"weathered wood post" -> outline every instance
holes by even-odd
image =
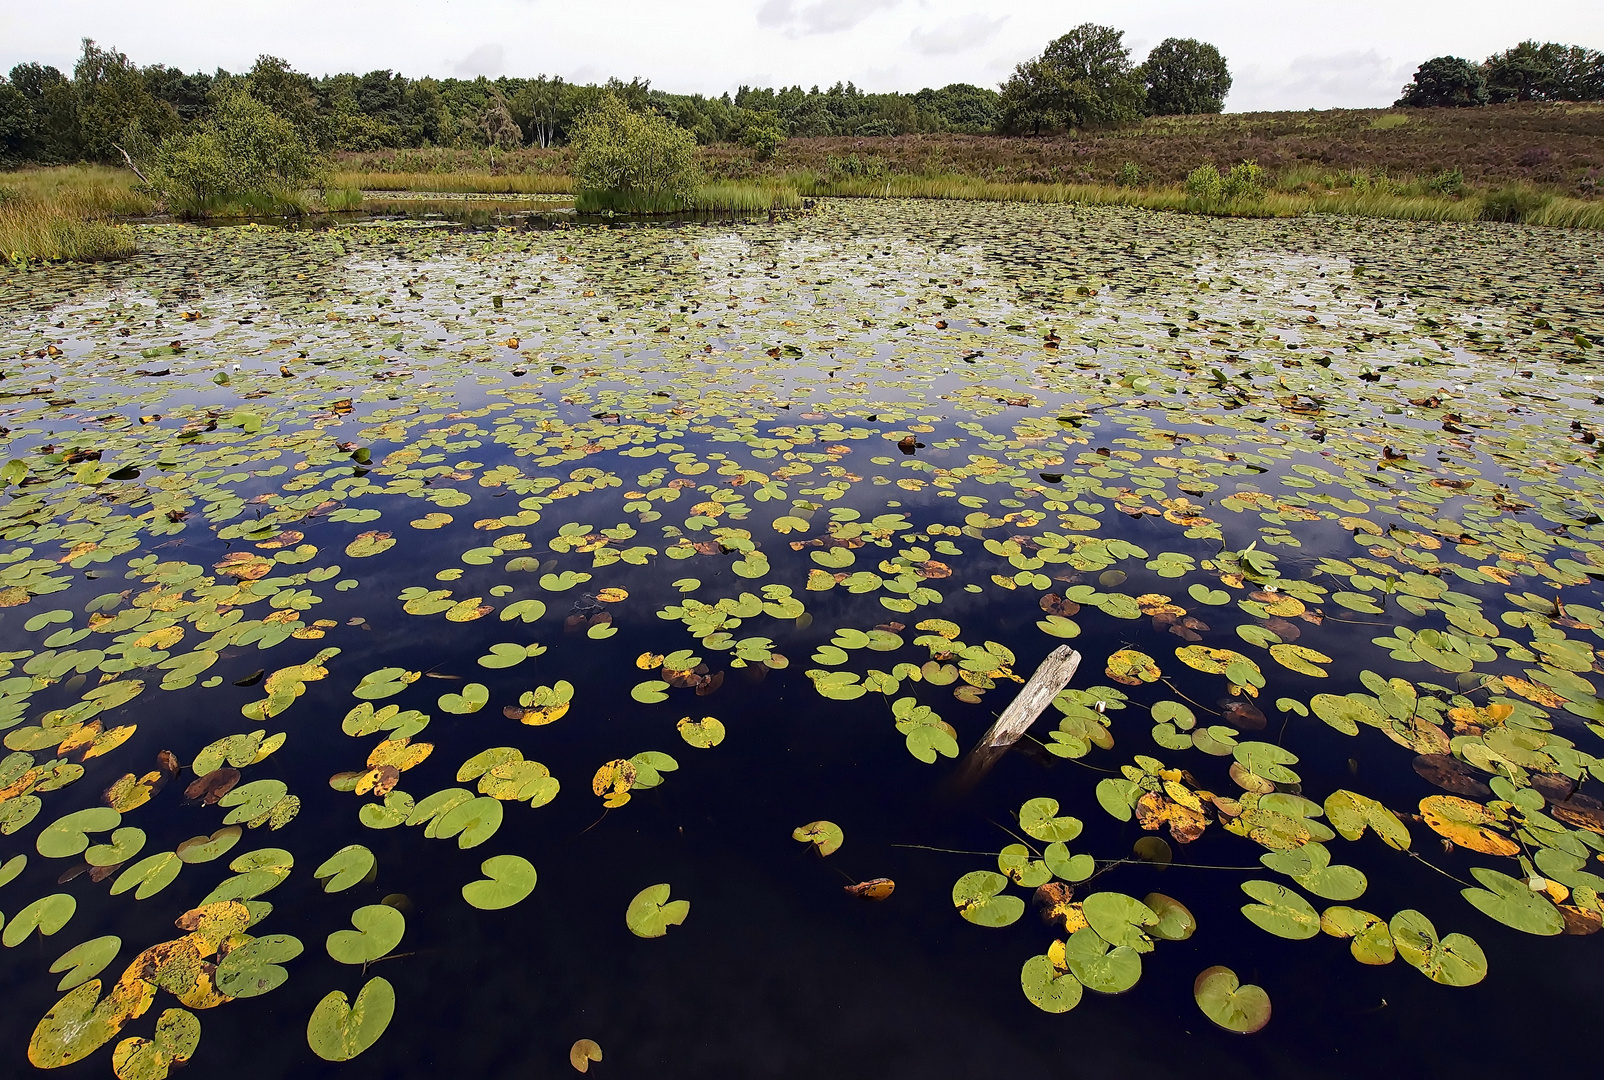
[[[966,790],[974,786],[1023,735],[1052,701],[1071,681],[1081,661],[1081,654],[1067,645],[1061,645],[1050,653],[1023,686],[1016,697],[961,762],[954,783],[959,790]]]

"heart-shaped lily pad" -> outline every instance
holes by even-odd
[[[464,898],[471,906],[484,910],[499,910],[515,905],[530,895],[536,885],[537,873],[533,865],[524,858],[514,855],[499,855],[483,861],[480,868],[487,878],[470,882],[461,889]]]
[[[977,925],[989,927],[1007,926],[1018,920],[1024,912],[1025,904],[1021,898],[1003,892],[1010,880],[1001,874],[989,871],[973,871],[960,878],[952,889],[952,901],[964,919]]]
[[[121,813],[106,807],[92,807],[64,815],[41,831],[36,841],[38,853],[48,858],[65,858],[80,854],[89,847],[88,833],[106,832],[117,828],[121,820]]]
[[[51,936],[63,928],[77,911],[77,899],[70,894],[58,893],[38,899],[21,909],[5,927],[0,939],[6,947],[15,947],[25,940],[37,929],[42,936]]]
[[[445,712],[455,714],[470,714],[481,710],[489,699],[489,689],[480,683],[467,683],[460,693],[449,693],[441,695],[437,701],[438,707]]]
[[[1245,1034],[1249,1034],[1259,1031],[1268,1023],[1271,1013],[1271,1004],[1268,994],[1257,985],[1243,985],[1231,969],[1216,965],[1201,972],[1194,981],[1194,997],[1201,1011],[1215,1024],[1229,1031]]]
[[[1028,836],[1046,842],[1061,841],[1065,842],[1073,840],[1081,834],[1082,823],[1079,819],[1069,816],[1058,817],[1059,802],[1051,798],[1036,798],[1027,801],[1020,807],[1019,816],[1020,827]]]
[[[137,855],[146,842],[146,835],[143,830],[132,827],[120,827],[113,832],[109,843],[90,846],[84,853],[85,860],[91,867],[114,867]]]
[[[640,891],[631,901],[626,911],[626,924],[630,931],[638,937],[653,938],[664,936],[670,926],[682,925],[689,912],[690,904],[687,900],[670,900],[671,885],[664,883],[651,886]]]
[[[330,956],[338,962],[357,965],[377,960],[392,951],[404,936],[406,923],[404,915],[394,907],[378,904],[358,908],[352,915],[351,920],[354,930],[341,930],[330,934],[326,940],[326,948]]]
[[[135,900],[144,900],[159,892],[176,879],[185,864],[180,855],[173,852],[162,852],[147,857],[124,869],[113,884],[110,891],[112,895],[119,895],[131,889],[135,890]]]
[[[363,881],[375,867],[376,859],[371,850],[361,845],[348,845],[335,853],[314,871],[314,878],[322,880],[325,893],[336,893],[352,887]]]
[[[307,1028],[308,1044],[315,1054],[324,1060],[338,1062],[351,1060],[369,1048],[382,1036],[394,1014],[395,998],[392,986],[383,977],[375,977],[366,983],[350,1005],[344,992],[334,991],[325,996],[314,1009]]]
[[[288,972],[280,965],[300,955],[304,949],[300,940],[288,935],[269,935],[252,939],[231,949],[218,965],[214,978],[218,991],[232,998],[249,998],[270,992],[288,979]]]
[[[83,984],[98,975],[115,957],[121,946],[121,940],[118,936],[108,935],[85,941],[63,953],[51,966],[49,970],[53,974],[65,972],[57,987],[57,991],[66,991]]]

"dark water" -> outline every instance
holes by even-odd
[[[512,513],[520,495],[467,482],[451,527],[419,532],[405,521],[433,509],[401,494],[363,493],[346,504],[381,511],[378,521],[289,524],[361,585],[347,593],[312,584],[321,601],[305,617],[335,621],[323,639],[223,649],[216,688],[145,692],[114,716],[139,731],[115,752],[88,762],[30,825],[0,840],[0,860],[26,851],[26,870],[0,893],[8,915],[38,896],[66,890],[78,899],[72,922],[50,938],[36,935],[0,955],[0,1071],[21,1076],[37,1019],[61,996],[45,969],[65,948],[100,934],[118,934],[124,947],[100,977],[109,983],[140,948],[175,937],[172,921],[211,891],[235,854],[280,845],[295,854],[294,873],[264,897],[274,907],[261,932],[295,935],[306,949],[273,993],[197,1013],[204,1029],[191,1068],[239,1076],[486,1077],[565,1075],[569,1044],[596,1039],[606,1054],[599,1076],[1474,1076],[1538,1066],[1584,1070],[1593,1056],[1589,1021],[1604,1005],[1598,974],[1601,938],[1538,937],[1498,925],[1459,898],[1469,867],[1514,862],[1450,850],[1421,823],[1410,822],[1419,860],[1387,849],[1374,836],[1331,842],[1333,859],[1363,869],[1370,887],[1354,904],[1385,916],[1413,907],[1429,914],[1441,932],[1471,933],[1486,951],[1490,976],[1464,989],[1435,985],[1403,962],[1364,968],[1347,956],[1347,942],[1326,936],[1284,942],[1247,923],[1241,880],[1281,878],[1256,863],[1261,848],[1212,824],[1200,840],[1174,845],[1177,866],[1114,864],[1088,888],[1180,898],[1198,918],[1189,941],[1158,941],[1136,987],[1117,998],[1090,993],[1074,1012],[1048,1016],[1021,995],[1018,966],[1055,936],[1032,912],[1001,930],[960,920],[948,897],[963,872],[993,868],[1021,801],[1049,795],[1086,824],[1073,847],[1109,864],[1150,833],[1117,821],[1097,804],[1095,783],[1141,753],[1190,769],[1200,789],[1234,793],[1228,758],[1157,748],[1136,706],[1114,715],[1112,749],[1073,762],[1023,744],[970,792],[951,785],[956,763],[910,758],[894,726],[888,699],[827,700],[813,690],[807,658],[837,627],[867,628],[895,618],[911,644],[890,655],[854,653],[849,669],[919,661],[913,623],[922,617],[956,621],[965,641],[1009,646],[1024,676],[1059,642],[1037,630],[1040,591],[998,589],[991,575],[1013,572],[968,535],[941,603],[900,615],[866,595],[803,591],[815,548],[792,552],[768,525],[817,474],[792,481],[787,499],[753,503],[748,528],[769,555],[771,570],[756,580],[739,578],[726,554],[592,569],[586,555],[559,556],[559,569],[587,570],[596,576],[569,593],[545,593],[501,559],[437,582],[464,549],[494,541],[469,523]],[[729,424],[751,417],[759,434],[808,422],[773,404],[790,386],[814,389],[815,423],[869,428],[841,464],[867,478],[875,454],[901,459],[884,433],[939,412],[917,459],[953,469],[973,453],[1005,455],[1012,425],[1144,391],[1080,386],[1003,364],[971,377],[947,351],[882,340],[856,373],[845,363],[826,376],[811,360],[735,378],[727,371],[575,337],[589,306],[626,305],[627,288],[527,303],[544,308],[547,359],[533,377],[434,357],[415,349],[436,327],[487,324],[505,309],[429,299],[406,328],[409,366],[422,374],[374,387],[348,357],[315,374],[317,392],[279,391],[273,367],[316,339],[316,314],[273,300],[273,282],[230,292],[219,278],[233,259],[286,269],[300,237],[254,251],[248,238],[219,249],[189,247],[189,239],[165,237],[164,264],[206,270],[181,302],[239,309],[264,297],[299,340],[261,354],[277,331],[217,347],[245,370],[225,389],[190,353],[183,390],[167,387],[132,411],[165,413],[168,430],[251,387],[268,396],[283,430],[344,389],[360,398],[355,413],[325,424],[330,439],[359,439],[375,462],[419,435],[374,436],[374,411],[409,402],[426,376],[441,387],[418,403],[449,425],[506,387],[552,389],[543,422],[595,432],[594,414],[612,407],[639,419],[654,387],[670,387],[705,430],[664,428],[665,436],[704,462],[727,453],[748,467],[774,467],[726,439]],[[280,778],[303,801],[282,831],[250,830],[229,857],[188,867],[166,890],[142,902],[81,877],[53,884],[71,862],[34,854],[33,837],[62,814],[98,803],[101,790],[164,748],[186,763],[211,739],[263,727],[290,735],[246,780]],[[1277,698],[1358,691],[1360,669],[1456,687],[1455,675],[1390,660],[1370,639],[1394,626],[1441,627],[1438,614],[1356,615],[1332,605],[1297,641],[1331,657],[1316,679],[1280,667],[1232,634],[1233,607],[1197,608],[1185,585],[1209,574],[1162,579],[1133,558],[1122,593],[1163,592],[1212,623],[1205,643],[1254,654],[1267,678],[1264,732],[1243,732],[1297,753],[1303,792],[1317,801],[1340,787],[1363,792],[1404,814],[1435,790],[1408,767],[1412,753],[1363,728],[1358,739],[1269,707]],[[499,832],[466,852],[417,828],[366,829],[356,819],[364,799],[330,789],[329,775],[358,768],[377,737],[347,738],[338,726],[361,674],[389,665],[429,673],[388,701],[430,713],[431,757],[401,779],[417,798],[453,784],[457,764],[488,746],[514,745],[562,780],[561,794],[541,809],[508,802]],[[670,582],[696,576],[705,602],[783,581],[807,604],[811,626],[759,616],[732,633],[768,635],[792,664],[761,677],[694,643],[679,623],[654,614],[683,598]],[[630,461],[612,449],[544,468],[492,438],[439,453],[480,477],[509,464],[529,477],[591,467],[618,474],[621,487],[564,498],[516,528],[536,543],[530,552],[545,560],[544,545],[566,521],[602,527],[634,518],[618,508],[636,475],[666,462],[662,456]],[[141,536],[139,547],[75,575],[70,589],[36,597],[0,617],[0,645],[36,651],[57,626],[26,633],[22,623],[40,610],[83,608],[94,596],[144,585],[125,579],[125,561],[149,552],[209,568],[230,551],[255,549],[218,538],[198,512],[176,536]],[[1184,696],[1209,709],[1225,700],[1225,682],[1173,660],[1178,641],[1150,620],[1077,614],[1086,661],[1075,687],[1104,683],[1103,659],[1121,647],[1155,656],[1172,684],[1124,688],[1137,702]],[[366,976],[381,975],[395,986],[396,1018],[383,1037],[353,1062],[329,1064],[307,1048],[306,1024],[314,1006],[331,989],[354,996]],[[847,215],[783,234],[792,251],[844,244],[843,260],[916,241],[900,271],[911,287],[949,251],[951,220],[874,221]],[[858,482],[825,506],[901,513],[923,539],[860,548],[854,570],[939,538],[924,527],[968,513],[932,488],[910,491]],[[174,284],[156,258],[58,286],[45,309],[39,282],[13,279],[10,310],[22,324],[47,312],[82,321],[83,304],[114,290]],[[1274,1018],[1261,1033],[1242,1037],[1216,1028],[1198,1011],[1190,987],[1197,972],[1215,963],[1270,991]],[[1113,508],[1115,480],[1089,476],[1078,497],[1098,504],[1096,535],[1203,561],[1221,548],[1157,516],[1133,518]],[[718,693],[644,706],[631,698],[639,653],[694,648],[727,678]],[[324,953],[353,910],[401,894],[408,930],[397,951],[364,974]],[[488,597],[503,582],[517,590],[494,604],[542,597],[549,612],[535,624],[405,615],[397,595],[411,585]],[[460,260],[476,255],[471,236],[442,252],[363,250],[358,261],[309,263],[339,294],[414,275],[428,258]],[[182,805],[185,772],[124,820],[148,832],[144,855],[218,828],[221,808]],[[681,767],[624,806],[604,813],[587,780],[602,762],[652,749],[672,753]],[[238,711],[263,695],[233,684],[260,670],[304,662],[326,645],[341,650],[284,714],[258,724]],[[475,911],[459,888],[495,853],[525,856],[540,872],[535,891],[507,911]],[[1218,510],[1218,499],[1240,490],[1272,490],[1293,464],[1318,464],[1330,442],[1295,444],[1286,459],[1249,476],[1215,476],[1220,490],[1192,497],[1225,523],[1229,547],[1253,540],[1260,523]],[[905,683],[899,693],[933,706],[969,747],[1013,696],[1004,682],[974,705],[954,700],[946,688]],[[629,898],[652,882],[669,882],[692,910],[664,939],[639,940],[624,927]],[[1289,523],[1303,546],[1275,548],[1287,578],[1311,577],[1321,555],[1344,559],[1360,550],[1340,523]],[[1549,418],[1522,419],[1533,458],[1561,443],[1570,415],[1587,415],[1579,370],[1558,368]],[[91,330],[82,332],[78,415],[104,407],[128,384]],[[573,709],[554,725],[527,728],[500,714],[524,690],[563,678],[577,687]],[[326,896],[310,871],[344,844],[363,844],[378,858],[373,881]],[[1004,240],[1008,220],[965,219],[974,257],[999,281],[1030,260]],[[1469,452],[1483,479],[1508,491],[1530,485],[1512,429]],[[1380,421],[1382,404],[1421,392],[1412,382],[1388,395],[1345,383],[1362,398],[1333,408],[1326,423],[1338,442]],[[603,585],[629,590],[606,641],[563,633],[570,604],[587,613]],[[1048,221],[1061,240],[1115,260],[1133,222]],[[999,419],[973,402],[940,402],[982,379],[1036,393],[1036,404]],[[1056,470],[1079,473],[1073,456],[1141,434],[1140,408],[1107,414]],[[1128,325],[1191,302],[1174,278],[1156,274],[1157,297],[1123,287]],[[12,445],[15,456],[75,424],[25,400],[9,425],[36,433]],[[846,844],[825,861],[789,838],[802,822],[826,818],[842,827]],[[539,641],[550,649],[508,670],[487,670],[473,662],[494,643]],[[1443,439],[1435,417],[1396,420],[1399,444],[1423,459]],[[683,743],[674,730],[680,716],[719,716],[729,730],[714,749]],[[1486,606],[1489,619],[1532,583],[1454,583]],[[371,560],[340,557],[341,548],[367,529],[390,529],[398,546]],[[1018,302],[1013,319],[1050,322],[1060,333],[1090,317],[1030,311],[1030,303],[994,284],[990,303]],[[439,693],[486,684],[491,703],[464,717],[434,708]],[[654,530],[680,523],[689,499],[655,506],[662,519],[620,545],[665,543]],[[1586,506],[1596,490],[1596,464],[1551,481]],[[896,893],[879,904],[846,896],[848,881],[889,877]],[[60,682],[34,693],[29,723],[40,710],[66,707],[78,699]],[[955,491],[997,501],[1017,495],[1026,479],[1008,486],[965,480]],[[1572,715],[1553,709],[1555,728],[1586,751],[1597,739]],[[1222,430],[1179,414],[1160,415],[1162,427],[1201,439]],[[1347,254],[1341,233],[1290,237],[1289,244]],[[296,476],[247,479],[233,486],[245,502]],[[519,263],[509,252],[482,269],[485,292]],[[781,317],[828,306],[799,298],[765,316],[768,335]],[[1597,578],[1566,588],[1573,605],[1598,605]],[[59,1072],[106,1075],[107,1049]],[[1461,352],[1444,382],[1493,363]],[[552,358],[598,377],[544,376]],[[1505,675],[1532,666],[1501,658],[1476,668]],[[121,1035],[146,1034],[169,995]],[[888,319],[878,298],[840,313]],[[369,472],[347,460],[318,462],[344,476]],[[166,341],[166,327],[138,328],[138,344]],[[983,311],[984,336],[1001,337],[1001,318]],[[1253,433],[1232,431],[1232,446],[1252,454]],[[1403,523],[1395,507],[1377,507],[1377,523]],[[24,530],[7,533],[9,549],[32,543]],[[992,435],[954,426],[955,420],[988,424]],[[854,376],[874,381],[869,391],[847,384]]]

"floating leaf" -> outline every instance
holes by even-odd
[[[1480,982],[1487,974],[1487,962],[1484,953],[1474,940],[1465,935],[1454,933],[1440,939],[1431,921],[1419,911],[1407,909],[1395,914],[1389,925],[1390,933],[1400,957],[1436,982],[1452,986],[1469,986]]]
[[[689,716],[678,721],[677,728],[683,740],[694,747],[707,748],[719,745],[723,741],[725,734],[725,726],[714,717],[705,717],[693,721]]]
[[[1529,887],[1526,882],[1487,868],[1475,867],[1469,872],[1484,888],[1467,888],[1461,891],[1466,900],[1489,917],[1508,926],[1534,935],[1549,936],[1563,933],[1565,922],[1559,911],[1542,892]]]
[[[636,937],[653,938],[664,936],[670,926],[682,925],[690,909],[689,900],[670,900],[671,886],[667,884],[657,884],[642,890],[633,898],[628,906],[625,917],[627,927]]]
[[[828,856],[838,850],[844,841],[844,835],[840,827],[833,822],[821,820],[797,827],[792,834],[794,840],[815,845],[815,849],[820,856]]]
[[[341,930],[330,934],[326,940],[326,948],[330,957],[341,963],[357,965],[369,963],[390,953],[401,940],[405,932],[406,920],[402,913],[393,907],[380,904],[364,906],[355,910],[350,918],[355,930]]]
[[[1194,981],[1194,998],[1203,1014],[1221,1028],[1243,1034],[1251,1034],[1260,1030],[1269,1022],[1271,1011],[1270,999],[1263,989],[1255,985],[1241,984],[1235,972],[1223,966],[1215,966],[1202,971]]]
[[[351,1060],[372,1046],[382,1035],[393,1017],[395,1000],[393,988],[383,977],[374,977],[365,984],[354,1002],[349,1004],[346,995],[340,991],[332,991],[317,1004],[310,1018],[307,1031],[308,1044],[315,1054],[324,1060],[337,1062]]]
[[[216,989],[232,998],[248,998],[268,993],[288,980],[288,972],[282,964],[299,956],[303,950],[302,942],[290,935],[266,935],[232,947],[218,965],[215,977]]]
[[[479,868],[487,878],[466,883],[462,888],[462,895],[471,906],[483,910],[499,910],[515,905],[527,897],[535,888],[537,877],[535,868],[524,858],[514,855],[499,855],[485,860]]]
[[[603,1060],[603,1052],[597,1043],[589,1039],[580,1039],[575,1042],[570,1049],[570,1063],[578,1071],[582,1073],[587,1072],[592,1062],[599,1062]]]
[[[1241,889],[1259,903],[1244,905],[1241,910],[1248,919],[1268,932],[1280,937],[1302,941],[1319,933],[1319,916],[1315,909],[1297,893],[1273,882],[1254,880],[1242,883]]]
[[[1059,805],[1057,800],[1049,798],[1034,798],[1021,805],[1019,813],[1020,828],[1030,837],[1046,842],[1075,840],[1080,834],[1083,825],[1080,820],[1071,816],[1058,817]]]
[[[121,939],[115,936],[109,935],[85,941],[63,953],[48,969],[53,974],[65,972],[57,987],[57,991],[66,991],[85,983],[99,974],[115,957],[121,946]]]
[[[1019,897],[1002,893],[1009,882],[1002,874],[986,871],[973,871],[960,878],[953,887],[952,900],[964,919],[977,925],[991,927],[1007,926],[1018,920],[1025,910],[1025,903]]]
[[[58,932],[71,920],[77,909],[77,900],[69,894],[57,893],[40,898],[22,908],[4,927],[0,940],[8,948],[18,946],[37,930],[42,936],[51,936]]]
[[[376,859],[369,849],[361,845],[347,845],[336,852],[321,864],[314,872],[314,878],[323,882],[324,893],[332,893],[343,891],[362,882],[375,867]]]

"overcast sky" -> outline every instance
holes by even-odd
[[[259,53],[271,53],[312,74],[391,68],[411,76],[527,76],[550,72],[578,82],[641,75],[663,90],[717,94],[744,84],[822,86],[849,79],[863,89],[909,91],[958,81],[996,87],[1014,66],[1078,23],[1092,21],[1123,28],[1135,61],[1165,37],[1197,37],[1220,47],[1236,79],[1228,110],[1388,106],[1421,61],[1444,53],[1479,59],[1528,37],[1604,48],[1604,20],[1600,0],[1278,0],[773,0],[287,0],[0,0],[0,71],[26,59],[69,69],[85,35],[142,63],[162,62],[189,70],[247,69]]]

